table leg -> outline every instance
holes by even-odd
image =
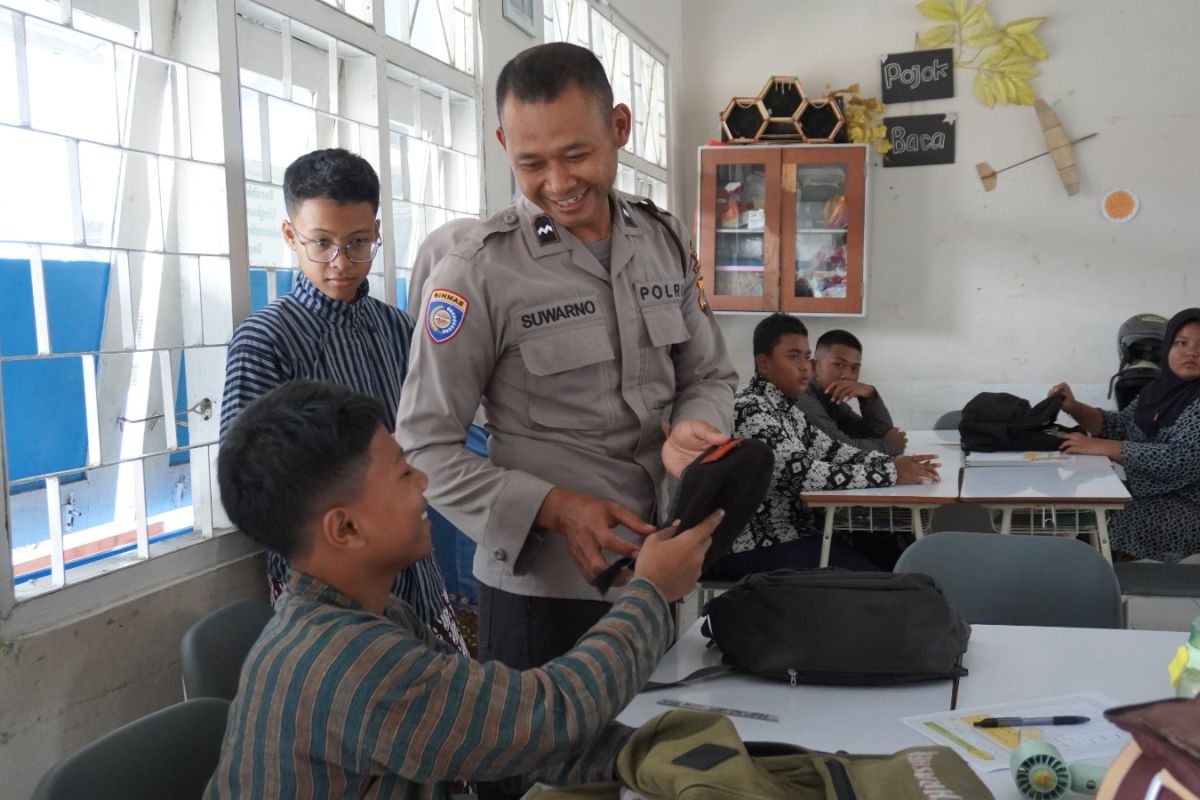
[[[819,567],[827,567],[829,562],[836,506],[827,506],[822,539],[822,543]]]
[[[1096,507],[1095,513],[1097,530],[1098,548],[1105,559],[1111,564],[1112,558],[1107,522],[1107,515],[1109,508],[1103,507]]]
[[[1000,531],[1001,534],[1010,534],[1011,532],[1012,519],[1014,508],[1010,506],[1005,506],[1001,508],[1002,512]]]

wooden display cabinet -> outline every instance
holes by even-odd
[[[868,145],[755,145],[700,147],[699,256],[711,307],[720,311],[783,311],[810,314],[861,315],[865,313],[867,170],[869,155]]]

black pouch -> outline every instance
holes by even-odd
[[[679,532],[685,531],[701,522],[716,509],[724,509],[725,517],[713,532],[712,541],[704,560],[703,569],[707,570],[728,551],[766,495],[774,466],[774,456],[770,446],[761,440],[733,438],[724,444],[711,446],[684,469],[675,496],[671,518],[680,520]],[[632,558],[622,558],[612,564],[594,580],[593,584],[603,592],[607,591],[619,570],[633,565]]]
[[[1064,399],[1062,395],[1053,395],[1032,406],[1023,398],[1004,392],[984,392],[978,394],[963,407],[959,428],[962,449],[966,452],[1025,451],[1058,451],[1063,434],[1080,429],[1061,426],[1056,423]]]
[[[966,651],[971,630],[928,575],[913,573],[856,572],[828,568],[807,570],[781,570],[748,576],[708,603],[703,631],[723,653],[723,663],[759,676],[794,683],[844,685],[881,685],[960,677],[966,673],[959,660]]]

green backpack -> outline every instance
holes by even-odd
[[[637,729],[617,759],[618,782],[561,788],[534,787],[525,800],[620,800],[623,787],[648,800],[911,800],[954,797],[963,800],[987,800],[994,797],[967,764],[949,748],[933,746],[909,748],[890,755],[858,755],[822,753],[791,745],[771,743],[743,743],[729,718],[716,714],[675,709],[651,720]]]

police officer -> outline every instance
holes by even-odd
[[[502,123],[497,133],[524,197],[494,218],[433,235],[417,263],[436,262],[422,282],[420,316],[396,433],[412,464],[429,473],[429,502],[479,543],[473,568],[480,585],[480,655],[519,668],[537,666],[565,651],[603,614],[610,601],[591,584],[614,556],[636,555],[640,537],[654,531],[664,511],[656,501],[666,470],[676,475],[702,450],[728,439],[736,375],[702,290],[684,226],[649,203],[614,191],[618,152],[630,136],[631,111],[616,104],[603,67],[590,50],[564,43],[549,43],[521,52],[504,67],[495,90]],[[481,402],[490,435],[488,461],[463,450],[464,433]]]

